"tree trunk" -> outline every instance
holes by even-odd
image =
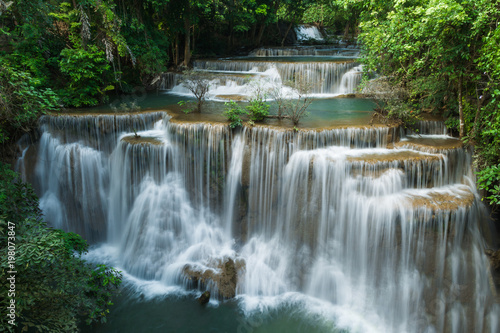
[[[176,33],[175,42],[175,53],[174,58],[175,66],[176,68],[179,64],[179,38],[178,33]]]
[[[471,134],[470,136],[473,144],[475,144],[475,140],[478,127],[480,119],[482,105],[485,98],[481,95],[480,97],[478,90],[477,83],[476,86],[476,90],[477,108],[474,123]]]
[[[251,29],[250,32],[250,37],[253,43],[256,44],[256,36],[257,24],[253,24]]]
[[[193,24],[192,40],[192,45],[191,49],[193,50],[194,53],[195,47],[195,27]]]
[[[290,30],[291,30],[293,23],[293,21],[291,21],[288,27],[283,39],[282,40],[281,45],[283,48],[286,39]]]
[[[460,126],[459,133],[461,139],[465,136],[465,124],[463,111],[462,92],[463,76],[464,75],[460,74],[458,85],[458,96],[459,114],[459,118]]]
[[[229,50],[231,50],[233,45],[233,31],[232,26],[231,24],[230,34],[229,32],[227,46]]]
[[[184,64],[186,67],[190,65],[189,64],[191,59],[191,50],[190,46],[191,42],[190,29],[190,21],[188,17],[184,18],[185,38],[184,58]]]
[[[262,39],[266,26],[263,22],[260,27],[259,30],[255,44],[255,46],[260,46]]]
[[[347,40],[348,39],[349,31],[349,22],[347,22],[344,30],[344,40]]]

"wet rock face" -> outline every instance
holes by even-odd
[[[244,260],[236,260],[236,262],[231,258],[227,258],[223,260],[217,260],[216,262],[212,263],[214,267],[206,268],[208,267],[200,267],[189,265],[185,265],[182,272],[192,287],[197,288],[206,286],[212,283],[217,287],[219,296],[225,299],[235,298],[238,279],[238,272],[244,268],[245,264]]]
[[[225,298],[231,298],[235,296],[237,283],[237,272],[235,264],[233,260],[230,258],[222,265],[222,271],[220,275],[218,286],[221,293]]]
[[[488,257],[490,261],[491,272],[497,291],[499,290],[500,286],[500,250],[495,251],[491,250],[486,250],[485,252]]]

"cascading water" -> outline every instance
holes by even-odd
[[[190,288],[207,289],[220,298],[236,296],[242,311],[248,316],[260,315],[284,304],[304,308],[312,315],[334,323],[332,327],[354,332],[497,332],[500,309],[490,291],[487,261],[480,232],[481,206],[471,179],[470,155],[452,138],[434,134],[425,136],[426,127],[442,133],[435,124],[422,124],[423,137],[404,136],[400,143],[389,139],[391,130],[385,127],[336,129],[292,132],[256,126],[233,133],[225,124],[185,124],[172,122],[164,112],[127,116],[47,116],[41,120],[42,136],[38,143],[37,164],[29,178],[33,179],[47,219],[58,227],[83,233],[91,241],[102,241],[93,253],[105,253],[109,261],[124,271],[127,283],[143,293],[142,286],[153,282],[170,289],[155,289],[157,295],[181,292]],[[29,159],[29,151],[18,164],[21,170],[31,170],[22,163]],[[227,267],[236,274],[227,280]]]
[[[337,47],[327,46],[321,47],[317,46],[313,46],[307,47],[303,46],[301,47],[275,48],[260,48],[255,50],[250,53],[250,56],[255,57],[276,57],[299,56],[336,56],[344,58],[348,58],[351,57],[356,58],[359,54],[359,50],[343,47]]]
[[[337,95],[354,93],[361,80],[361,68],[353,62],[299,62],[295,63],[279,62],[275,63],[267,61],[237,61],[225,60],[223,61],[196,61],[194,64],[197,69],[215,72],[220,76],[211,82],[207,98],[214,99],[220,95],[240,95],[250,97],[251,88],[249,84],[252,80],[258,79],[264,84],[264,88],[270,90],[274,88],[288,89],[287,85],[294,81],[299,72],[305,83],[311,87],[311,94],[317,97],[331,97]],[[190,91],[181,84],[176,84],[170,91],[176,94],[191,95]]]
[[[226,99],[228,95],[233,99],[235,95],[242,96],[247,99],[252,98],[252,81],[258,81],[262,86],[262,91],[267,92],[268,98],[272,95],[271,91],[278,89],[285,95],[296,96],[291,90],[299,77],[302,82],[300,83],[309,87],[309,93],[316,98],[325,98],[355,93],[361,79],[362,68],[355,62],[360,50],[341,47],[305,47],[258,49],[252,52],[249,57],[212,60],[198,60],[193,62],[193,68],[197,71],[210,72],[218,77],[211,80],[209,90],[206,97],[212,100]],[[160,88],[169,90],[170,93],[186,96],[193,96],[192,92],[182,85],[183,75],[176,73],[165,73],[162,77]]]
[[[296,29],[295,29],[298,41],[301,42],[312,40],[322,41],[323,40],[323,36],[322,35],[316,26],[299,25]]]

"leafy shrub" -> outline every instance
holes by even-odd
[[[105,100],[105,92],[114,89],[114,86],[110,84],[111,67],[106,58],[105,52],[100,50],[95,45],[89,45],[87,50],[79,48],[77,49],[64,49],[61,53],[62,58],[59,63],[61,72],[68,77],[68,85],[61,93],[65,105],[78,107],[85,106],[95,106]]]
[[[22,182],[17,174],[6,165],[0,163],[0,268],[3,277],[9,271],[16,270],[15,295],[6,297],[11,294],[9,281],[5,279],[0,280],[0,294],[6,296],[0,298],[0,306],[5,309],[10,305],[10,300],[15,298],[16,326],[9,324],[10,318],[4,315],[0,317],[0,326],[11,332],[16,331],[60,332],[78,331],[80,317],[88,323],[105,321],[113,295],[121,282],[121,274],[112,268],[102,265],[95,266],[80,258],[87,249],[87,243],[77,234],[49,228],[43,220],[38,204],[38,199],[29,185]],[[15,266],[12,270],[12,260],[8,260],[15,245]]]
[[[269,114],[269,108],[270,108],[269,104],[265,103],[264,101],[258,100],[252,100],[248,106],[246,108],[248,111],[249,117],[251,121],[258,122],[263,121]]]
[[[242,126],[242,121],[241,116],[245,114],[248,114],[248,112],[239,106],[236,102],[232,101],[225,103],[225,108],[224,115],[228,118],[226,119],[230,122],[230,126],[231,128],[235,128],[241,126]]]
[[[500,205],[500,164],[496,165],[490,166],[478,172],[479,179],[478,177],[479,188],[487,192],[486,197],[490,202],[492,204]]]
[[[183,113],[188,114],[196,110],[196,106],[194,101],[186,101],[182,100],[177,103],[181,109]]]
[[[8,165],[0,162],[0,218],[9,221],[19,221],[28,218],[33,218],[41,220],[41,211],[38,206],[38,199],[31,186],[23,182],[18,175],[18,174],[11,170]]]
[[[29,73],[17,70],[4,60],[0,60],[0,143],[6,142],[17,131],[26,132],[32,129],[36,124],[39,117],[47,111],[53,111],[58,109],[58,96],[50,89],[44,89],[40,88],[40,81],[32,77]]]

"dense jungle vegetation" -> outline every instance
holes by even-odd
[[[82,320],[89,324],[105,321],[114,296],[121,283],[121,273],[108,266],[90,264],[80,256],[87,251],[88,243],[77,234],[47,227],[39,208],[38,199],[30,185],[23,182],[7,165],[0,163],[0,277],[0,305],[2,309],[0,320],[1,331],[54,332],[76,332]],[[15,300],[14,306],[10,300]]]
[[[277,46],[289,43],[287,37],[294,26],[300,23],[314,24],[330,32],[358,39],[362,46],[366,77],[383,79],[391,85],[387,101],[378,112],[384,117],[410,123],[425,112],[444,116],[448,125],[474,152],[479,184],[492,208],[500,206],[500,2],[495,0],[297,0],[40,0],[0,0],[0,149],[2,161],[13,161],[12,145],[25,133],[33,130],[40,115],[66,107],[85,107],[105,103],[111,94],[132,92],[135,87],[150,87],[159,74],[170,69],[181,70],[188,67],[193,57],[211,57],[243,53],[262,45]],[[43,330],[70,330],[82,316],[91,321],[104,319],[112,287],[119,284],[119,274],[108,267],[93,268],[81,261],[79,256],[87,246],[78,236],[47,228],[41,220],[37,200],[29,186],[20,182],[14,173],[2,164],[0,175],[0,254],[7,251],[8,220],[18,221],[16,240],[19,245],[19,265],[23,265],[21,286],[34,286],[19,305],[18,313],[23,323]],[[2,278],[8,261],[1,259]],[[38,243],[35,255],[29,248]],[[3,278],[1,292],[8,286]]]

